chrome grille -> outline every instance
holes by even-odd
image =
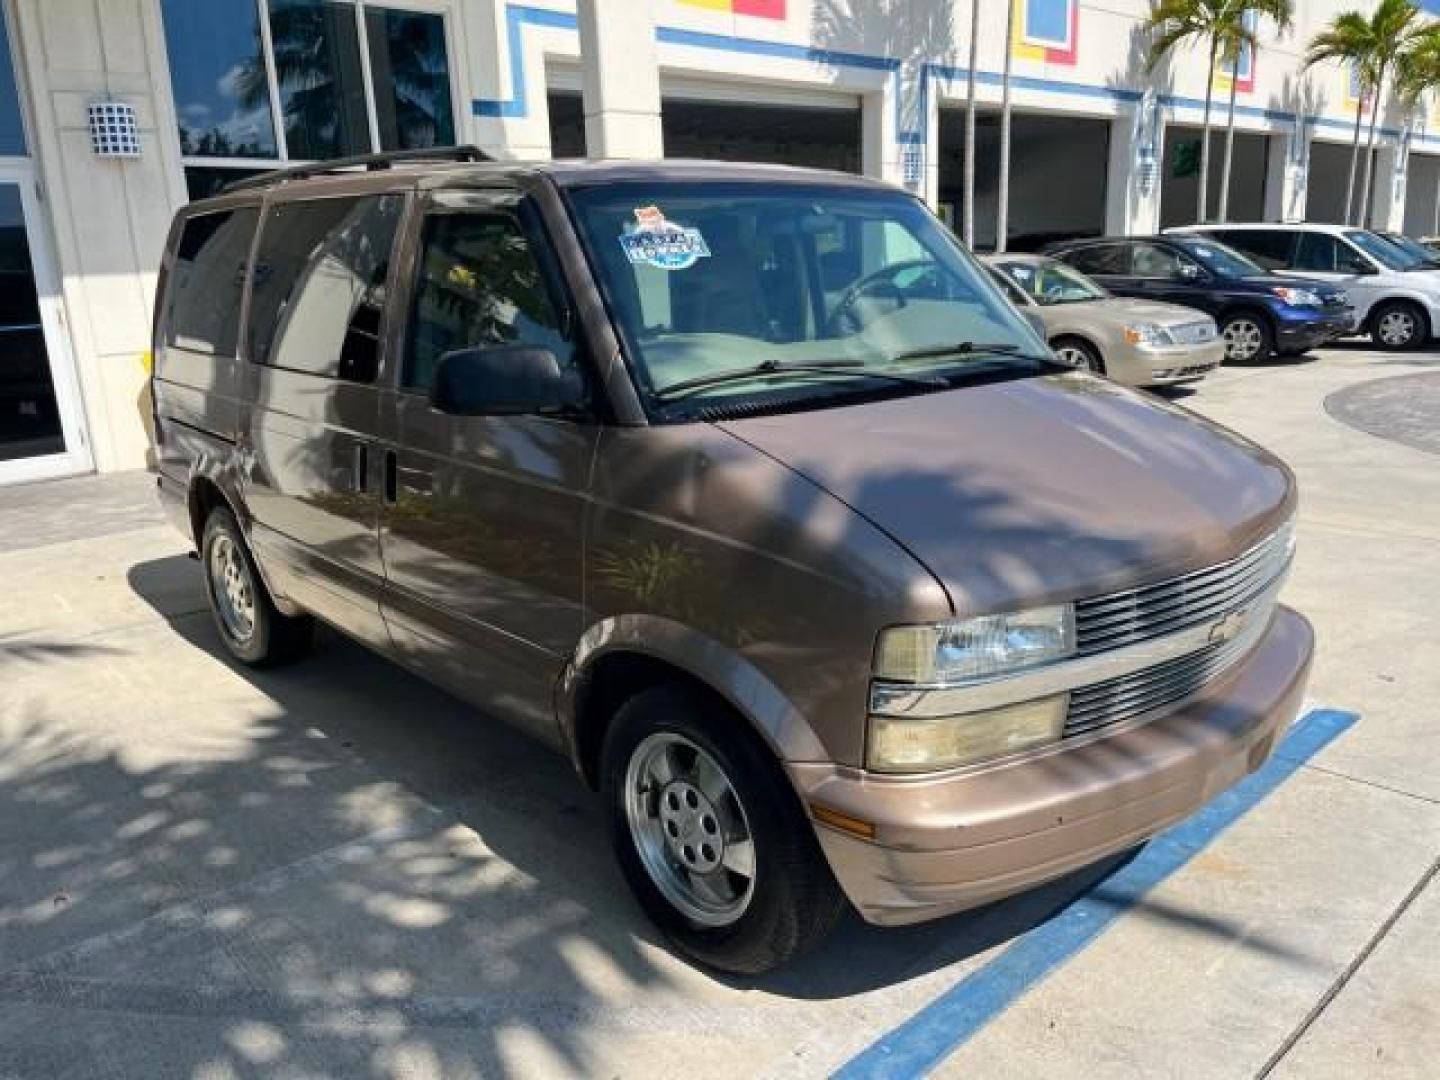
[[[1196,344],[1215,340],[1217,333],[1215,325],[1212,321],[1206,320],[1179,325],[1169,328],[1169,332],[1173,340],[1178,344]]]
[[[1063,735],[1069,737],[1128,720],[1194,696],[1253,647],[1268,624],[1278,590],[1278,582],[1251,608],[1246,628],[1235,637],[1128,675],[1072,690]]]
[[[1231,560],[1191,573],[1146,586],[1080,601],[1074,606],[1077,655],[1087,655],[1155,638],[1215,619],[1244,606],[1284,574],[1293,548],[1293,523],[1288,522],[1268,538]]]

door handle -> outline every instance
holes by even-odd
[[[360,442],[355,448],[355,488],[358,493],[364,494],[368,492],[369,478],[368,445]]]
[[[398,494],[398,469],[397,454],[394,449],[385,450],[384,459],[384,484],[383,497],[385,502],[392,505],[397,502]]]

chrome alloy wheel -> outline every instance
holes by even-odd
[[[211,544],[207,562],[211,591],[217,611],[227,633],[236,641],[243,644],[249,640],[254,631],[255,619],[255,588],[250,568],[238,546],[231,537],[222,531],[215,535]]]
[[[1074,345],[1065,344],[1059,346],[1054,349],[1055,354],[1060,361],[1079,370],[1092,372],[1096,372],[1096,365],[1091,356],[1086,350]]]
[[[1377,322],[1377,333],[1383,344],[1392,347],[1401,347],[1411,342],[1418,331],[1417,320],[1413,313],[1403,308],[1396,308],[1386,312]]]
[[[670,904],[696,924],[721,928],[735,922],[745,913],[753,897],[756,873],[754,844],[744,809],[730,781],[715,759],[690,740],[673,732],[659,732],[646,737],[632,752],[625,773],[624,802],[628,827],[648,876]]]
[[[1257,357],[1264,343],[1264,335],[1262,329],[1254,320],[1247,318],[1238,318],[1230,321],[1224,326],[1223,335],[1225,342],[1225,359],[1231,361],[1248,361]]]

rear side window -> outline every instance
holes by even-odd
[[[1130,273],[1130,250],[1127,245],[1117,244],[1102,244],[1061,253],[1061,259],[1083,272],[1092,275],[1125,275]]]
[[[233,356],[236,352],[244,274],[258,220],[256,207],[194,216],[184,222],[168,282],[169,308],[165,341],[168,346],[202,354]]]
[[[575,350],[548,289],[544,271],[520,221],[509,212],[467,212],[431,214],[427,219],[401,383],[407,388],[425,391],[431,387],[440,359],[449,352],[478,346],[516,344],[539,346],[551,350],[563,366],[574,366]]]
[[[275,206],[267,214],[254,267],[249,326],[250,357],[259,364],[362,383],[373,381],[378,371],[380,335],[392,249],[404,202],[402,195],[299,201]]]
[[[1210,234],[1230,247],[1248,256],[1262,267],[1273,270],[1291,268],[1295,248],[1296,234],[1283,230],[1259,229],[1231,230],[1215,230]]]

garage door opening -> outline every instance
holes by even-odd
[[[1408,171],[1406,183],[1406,204],[1404,222],[1404,232],[1413,237],[1440,235],[1440,157],[1418,154],[1412,151],[1408,159]]]
[[[661,106],[665,157],[783,164],[859,173],[861,169],[861,114],[858,103],[827,107],[689,100],[666,97]],[[586,155],[582,99],[578,93],[554,90],[548,95],[552,150],[554,157],[582,157]]]
[[[1351,160],[1351,146],[1347,144],[1313,141],[1310,146],[1307,175],[1306,220],[1334,224],[1346,224],[1346,192]],[[1355,198],[1358,202],[1364,167],[1364,148],[1362,144],[1355,175]]]
[[[1110,122],[1102,119],[1025,114],[1013,113],[1008,235],[1007,246],[1012,251],[1034,251],[1055,240],[1100,235],[1104,232],[1106,176]],[[978,250],[994,250],[998,202],[1000,113],[996,110],[980,110],[976,126],[975,245]],[[964,211],[964,108],[946,107],[940,112],[939,171],[939,202],[942,216],[959,232]]]
[[[1196,224],[1202,133],[1202,127],[1172,124],[1166,127],[1164,155],[1162,166],[1161,227]],[[1227,216],[1229,222],[1258,222],[1264,220],[1265,192],[1269,137],[1261,133],[1236,131],[1235,135]],[[1218,125],[1211,130],[1210,164],[1207,197],[1207,220],[1217,220],[1224,159],[1225,130]]]

